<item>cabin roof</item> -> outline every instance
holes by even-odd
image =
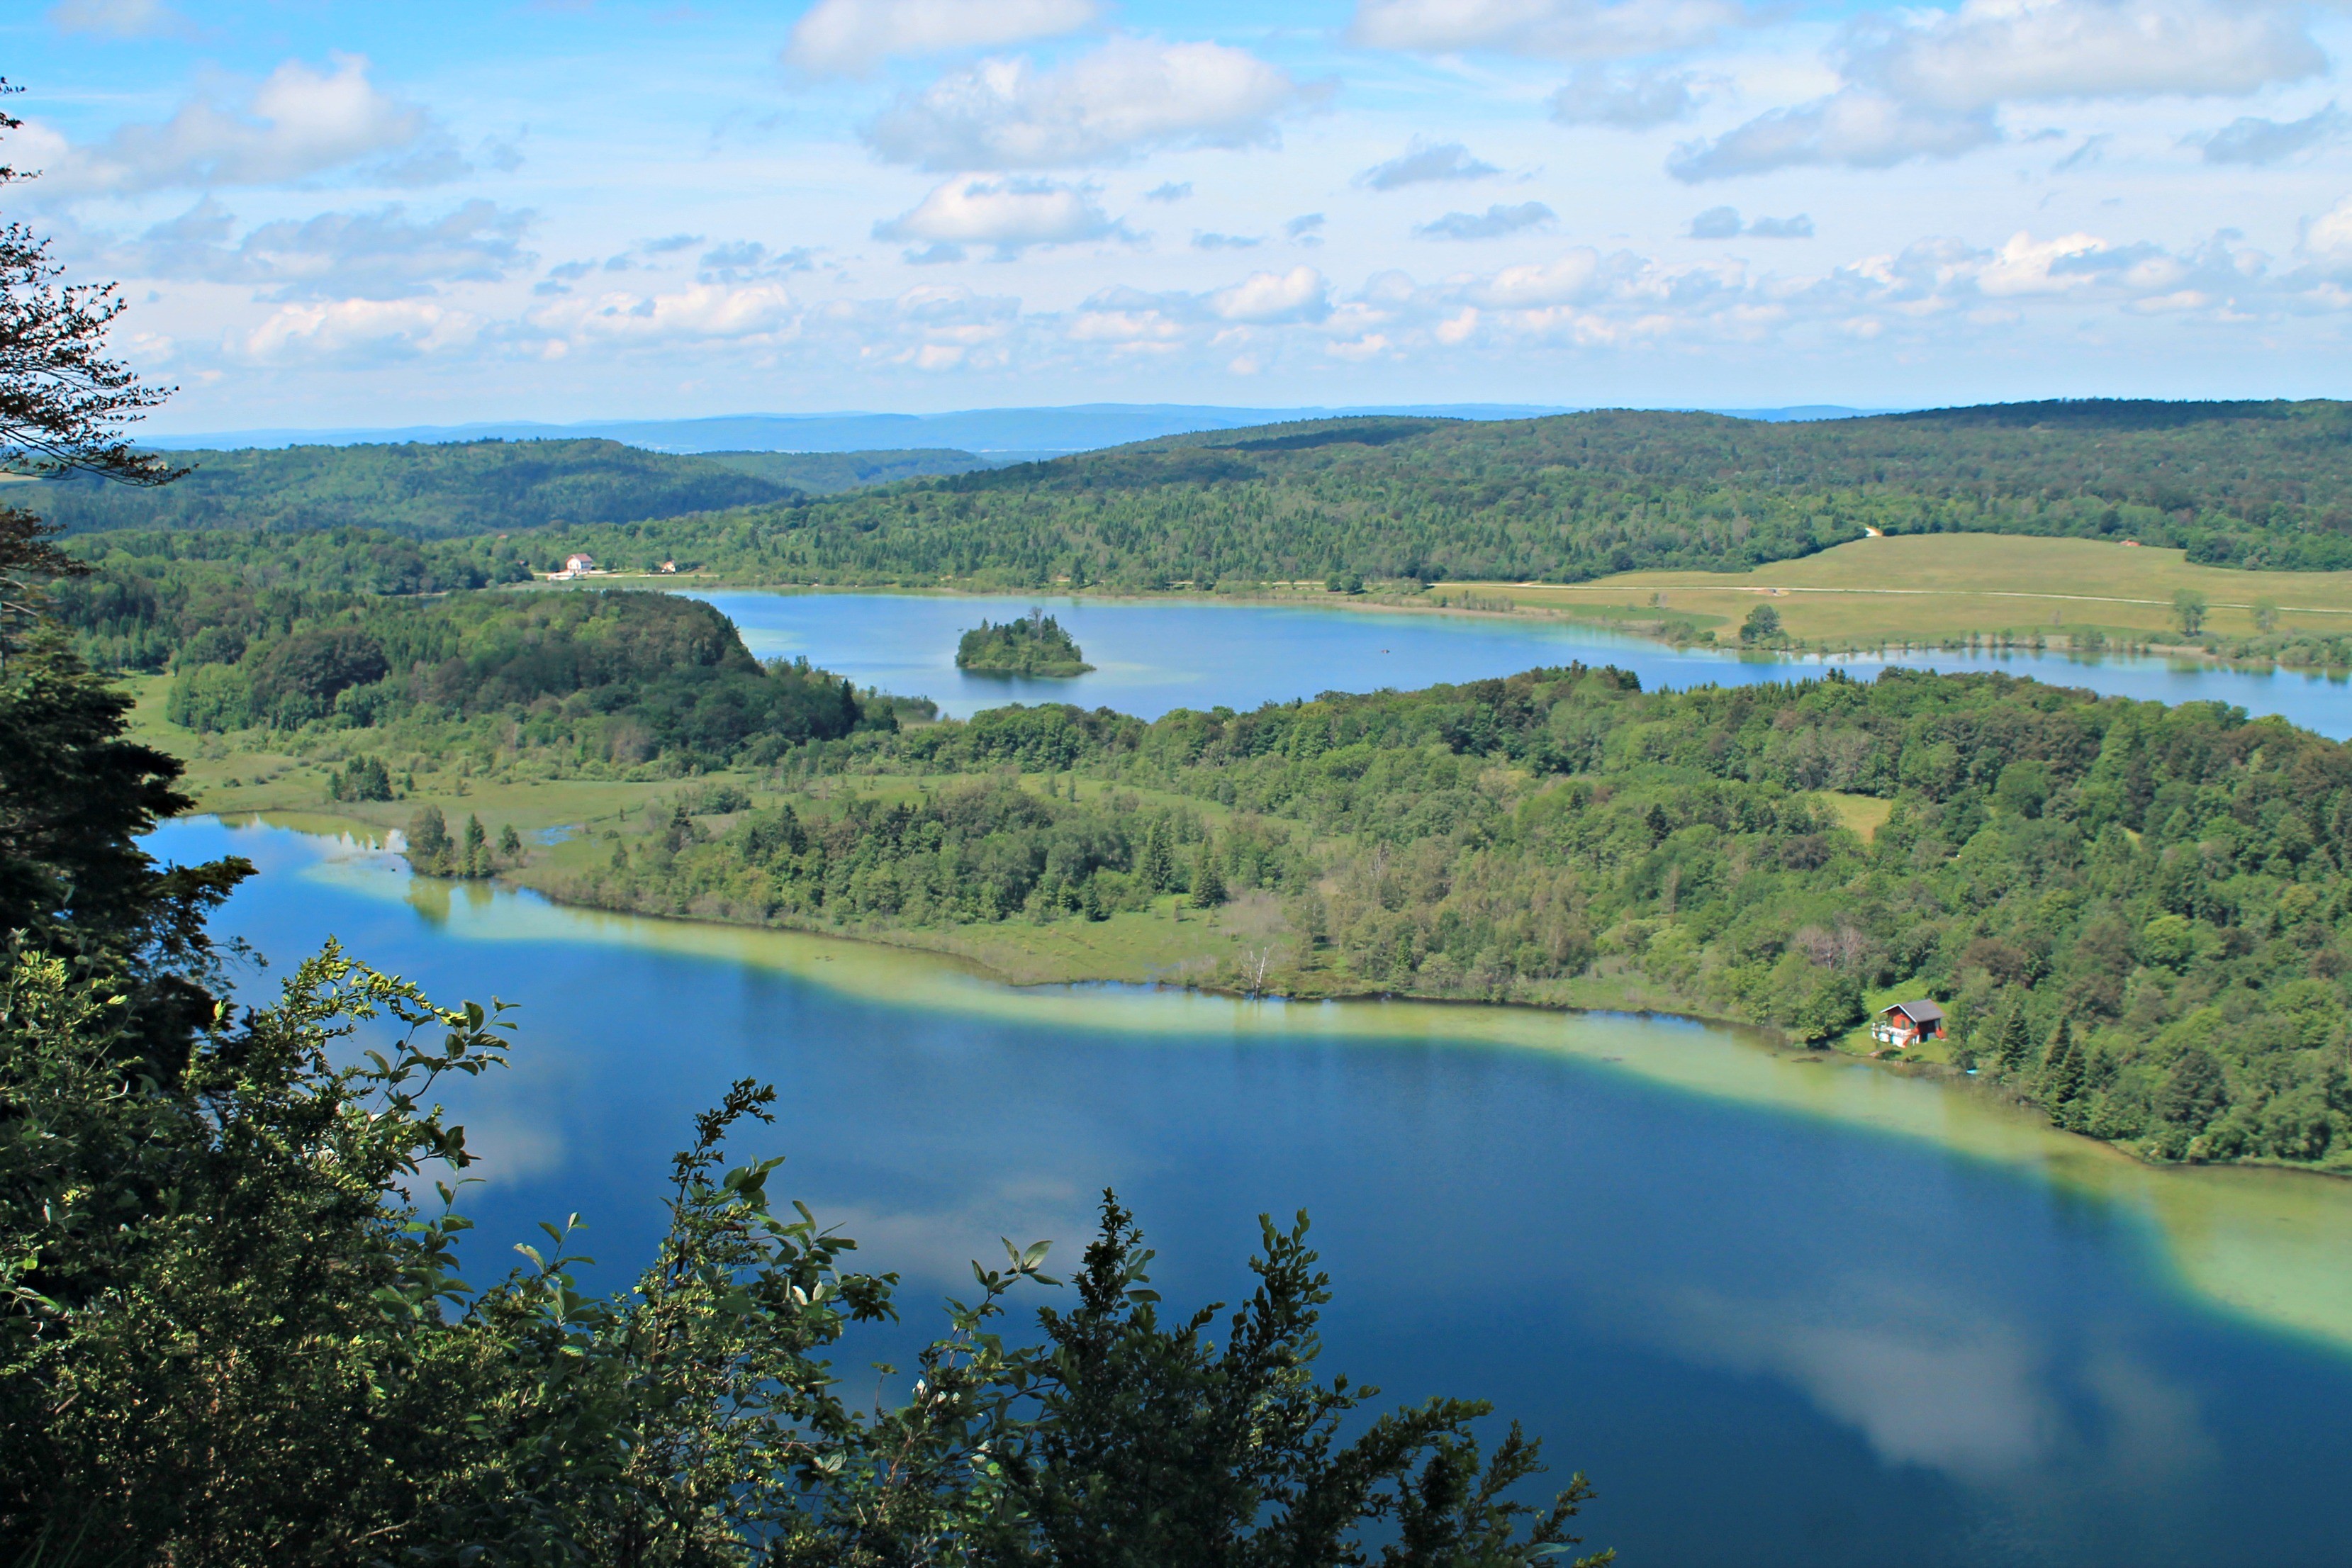
[[[1931,1001],[1925,999],[1896,1004],[1882,1010],[1884,1014],[1902,1013],[1916,1024],[1940,1020],[1945,1016],[1940,1007]]]

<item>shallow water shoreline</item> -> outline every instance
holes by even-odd
[[[1685,1092],[1934,1146],[2107,1203],[2146,1226],[2174,1284],[2212,1309],[2343,1354],[2352,1354],[2352,1183],[2312,1179],[2317,1173],[2261,1166],[2152,1166],[2116,1148],[2053,1128],[2044,1117],[1965,1083],[1843,1056],[1775,1047],[1753,1030],[1674,1016],[1377,996],[1310,1000],[1224,996],[1198,988],[1111,982],[1010,985],[959,955],[832,934],[652,917],[560,905],[525,889],[417,878],[373,843],[223,820],[223,826],[295,838],[307,865],[299,872],[380,901],[404,904],[467,942],[622,945],[776,972],[871,1005],[1131,1037],[1506,1050],[1559,1056]]]

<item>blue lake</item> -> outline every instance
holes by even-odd
[[[263,868],[218,921],[284,966],[329,936],[441,996],[522,1003],[514,1068],[452,1093],[488,1162],[465,1204],[480,1224],[467,1266],[478,1279],[540,1221],[580,1211],[598,1286],[619,1285],[651,1251],[666,1156],[730,1080],[751,1075],[782,1089],[777,1123],[740,1138],[737,1152],[790,1156],[777,1186],[863,1240],[865,1266],[902,1271],[908,1322],[1003,1235],[1076,1253],[1097,1191],[1114,1184],[1161,1250],[1157,1280],[1179,1305],[1239,1294],[1258,1213],[1309,1209],[1335,1289],[1323,1368],[1383,1385],[1383,1403],[1442,1393],[1491,1397],[1599,1487],[1586,1532],[1633,1567],[2046,1564],[2275,1568],[2344,1563],[2352,1526],[2352,1352],[2231,1310],[2185,1283],[2149,1207],[2066,1179],[2063,1158],[2006,1159],[1832,1115],[1714,1095],[1654,1075],[1775,1064],[1756,1048],[1679,1021],[1363,1006],[1290,1008],[1098,988],[1010,993],[921,958],[803,938],[639,921],[551,908],[531,896],[412,880],[388,856],[281,829],[190,819],[159,829],[153,847],[175,861],[240,852]],[[1349,616],[1315,623],[1484,674],[1501,640],[1428,619],[1393,626]],[[1088,608],[1081,637],[1097,655],[1097,627],[1245,626],[1247,612]],[[1894,1094],[1916,1127],[1977,1113],[1869,1068],[1846,1070],[1844,1094]],[[1227,701],[1309,686],[1377,684],[1291,669]],[[2257,1201],[2204,1223],[2254,1231],[2273,1224]],[[845,1369],[907,1346],[885,1335],[842,1357]],[[972,618],[966,603],[906,600],[943,622]],[[839,638],[811,650],[866,679]],[[2305,1198],[2340,1189],[2249,1173]],[[939,681],[883,675],[884,685],[940,692]],[[828,614],[836,599],[776,601]]]
[[[1636,672],[1649,689],[1801,679],[1832,667],[1866,680],[1888,664],[1944,670],[1992,669],[2140,700],[2227,701],[2257,715],[2277,714],[2330,738],[2352,738],[2352,689],[2342,675],[2249,670],[2158,658],[2077,659],[2063,654],[1920,652],[1887,658],[1790,659],[1686,649],[1559,621],[1278,606],[1229,602],[814,593],[715,592],[697,594],[736,621],[751,650],[762,657],[805,657],[865,686],[935,699],[952,718],[1010,702],[1066,701],[1154,718],[1176,707],[1246,709],[1338,690],[1409,689],[1575,662],[1614,665]],[[1097,671],[1066,680],[966,675],[952,661],[961,630],[1024,614],[1042,605],[1070,629]]]

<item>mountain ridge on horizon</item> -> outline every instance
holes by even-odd
[[[140,444],[158,450],[232,449],[268,447],[599,437],[669,453],[741,451],[840,452],[951,447],[979,454],[1063,455],[1171,436],[1310,419],[1370,416],[1407,416],[1490,420],[1519,419],[1590,411],[1584,406],[1492,404],[1387,405],[1343,407],[1256,408],[1208,405],[1104,404],[961,410],[925,415],[848,411],[812,414],[742,414],[669,420],[611,420],[574,422],[481,421],[456,425],[385,427],[260,428],[146,436]],[[1772,409],[1711,409],[1705,412],[1778,423],[1846,418],[1890,411],[1827,405],[1805,405]]]

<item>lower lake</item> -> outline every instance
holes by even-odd
[[[824,939],[600,915],[488,887],[422,881],[367,845],[198,818],[164,825],[151,847],[176,862],[242,853],[263,868],[215,922],[285,968],[329,937],[442,998],[521,1003],[512,1068],[454,1089],[451,1104],[487,1158],[467,1196],[471,1277],[496,1274],[537,1221],[581,1213],[593,1285],[620,1286],[652,1252],[667,1154],[729,1082],[749,1075],[779,1086],[778,1121],[738,1139],[736,1156],[788,1155],[774,1189],[860,1239],[863,1266],[900,1271],[910,1330],[1003,1237],[1052,1240],[1065,1266],[1085,1243],[1096,1194],[1114,1184],[1161,1253],[1155,1280],[1177,1306],[1242,1295],[1257,1214],[1309,1210],[1334,1289],[1322,1368],[1382,1385],[1381,1405],[1441,1393],[1487,1397],[1544,1438],[1559,1480],[1582,1468],[1599,1489],[1584,1532],[1631,1567],[2040,1564],[2289,1568],[2345,1563],[2352,1515],[2352,1184],[2261,1171],[2152,1172],[1969,1092],[1673,1020],[1403,1004],[1290,1005],[1120,987],[1004,988],[928,956]],[[841,1357],[853,1388],[873,1385],[864,1361],[904,1354],[912,1331]],[[1454,624],[1419,618],[1377,636],[1448,637]],[[1425,672],[1374,681],[1340,673],[1322,685],[1422,684]],[[868,679],[820,634],[811,655]],[[972,602],[908,600],[965,623]],[[937,694],[937,679],[887,676],[881,684]],[[273,989],[267,972],[242,980],[248,1001]]]
[[[1685,648],[1554,619],[1284,606],[1215,600],[956,596],[851,593],[697,592],[735,621],[753,652],[764,658],[803,656],[866,687],[935,699],[950,718],[1010,702],[1072,702],[1153,719],[1176,707],[1246,709],[1333,691],[1405,690],[1580,661],[1630,669],[1651,689],[1815,678],[1830,667],[1865,680],[1890,664],[1951,671],[1991,669],[2144,700],[2221,700],[2341,740],[2352,735],[2352,689],[2342,674],[2238,668],[2181,658],[2076,658],[2063,653],[1927,651],[1883,658],[1792,658]],[[1071,631],[1097,671],[1067,679],[966,674],[952,662],[961,630],[1024,615],[1043,606]]]

